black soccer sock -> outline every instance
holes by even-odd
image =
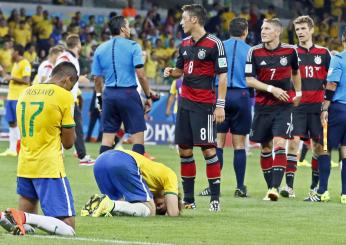
[[[268,189],[272,187],[272,167],[273,161],[272,154],[271,152],[267,153],[265,152],[261,152],[261,156],[260,161],[262,170],[265,180],[267,184]]]
[[[281,184],[282,179],[284,175],[287,164],[286,152],[284,148],[278,147],[279,148],[275,149],[275,156],[273,162],[273,172],[272,187],[277,188],[279,188]]]
[[[300,158],[299,157],[299,162],[303,162],[305,159],[306,155],[308,151],[308,145],[304,143],[303,144],[301,151]]]
[[[221,172],[220,163],[218,159],[217,155],[214,155],[209,157],[205,157],[206,163],[207,163],[206,170],[211,196],[210,201],[219,200],[220,192],[221,176]]]
[[[182,182],[184,193],[184,202],[188,203],[192,203],[195,201],[194,196],[194,187],[196,172],[196,166],[195,161],[193,157],[193,155],[186,157],[181,157],[181,170]]]
[[[310,189],[313,189],[317,187],[319,182],[319,173],[318,160],[318,156],[314,154],[312,157],[311,164],[312,172],[312,176]]]
[[[101,145],[99,152],[101,154],[104,152],[112,149],[113,148],[109,146]]]
[[[288,187],[293,188],[294,182],[295,173],[297,168],[297,155],[293,154],[288,154],[287,157],[286,177],[286,183]]]
[[[132,148],[132,151],[134,151],[142,155],[144,155],[145,151],[144,145],[142,144],[134,144]]]
[[[216,148],[216,153],[220,163],[220,167],[222,171],[223,165],[223,148]]]

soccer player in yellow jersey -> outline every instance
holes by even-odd
[[[74,235],[75,220],[74,219],[75,213],[72,192],[65,172],[62,153],[62,146],[67,149],[73,146],[75,138],[74,122],[73,118],[74,100],[70,91],[78,79],[77,70],[71,62],[62,62],[53,69],[51,77],[46,83],[36,84],[26,89],[21,95],[18,101],[17,111],[18,123],[21,135],[21,149],[19,155],[17,173],[17,192],[19,196],[19,210],[11,208],[0,214],[0,223],[5,229],[7,220],[11,225],[6,227],[15,234],[25,235],[28,226],[36,227],[51,234],[62,235]],[[36,215],[39,202],[44,215]]]
[[[11,76],[7,77],[3,80],[9,80],[9,89],[6,104],[6,119],[8,122],[10,127],[9,130],[9,148],[2,153],[0,153],[0,156],[17,156],[16,148],[17,142],[20,138],[19,131],[17,126],[16,107],[18,99],[20,95],[30,84],[31,68],[30,62],[23,57],[24,51],[24,47],[20,45],[15,45],[14,50],[12,54],[12,58],[15,63],[12,68]]]
[[[89,215],[95,217],[113,215],[125,215],[146,217],[158,214],[166,214],[169,216],[178,216],[180,213],[180,201],[178,197],[178,182],[177,177],[173,170],[161,163],[154,162],[142,155],[133,151],[125,150],[108,150],[98,157],[94,166],[94,175],[98,186],[103,196],[94,195],[85,206],[82,211],[82,216]]]

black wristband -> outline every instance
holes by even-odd
[[[335,91],[327,89],[325,91],[324,99],[330,101],[332,101]]]

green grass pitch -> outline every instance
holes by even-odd
[[[259,166],[259,151],[254,149],[247,162],[246,181],[251,198],[243,199],[235,199],[233,195],[235,184],[235,178],[232,161],[233,150],[226,148],[224,169],[222,173],[222,191],[221,203],[222,211],[218,213],[209,213],[208,208],[209,198],[201,197],[196,197],[197,209],[184,211],[181,217],[174,218],[166,217],[137,218],[131,217],[96,218],[76,216],[76,228],[77,236],[73,238],[61,238],[49,236],[42,232],[38,232],[39,236],[33,236],[17,237],[6,234],[5,230],[0,230],[0,244],[50,244],[194,244],[317,244],[346,244],[346,207],[339,203],[340,193],[340,172],[339,168],[333,168],[330,178],[329,189],[332,200],[328,203],[306,203],[302,201],[308,192],[311,176],[311,170],[305,167],[299,168],[296,177],[296,199],[281,199],[277,202],[266,202],[261,200],[266,192],[265,182]],[[66,151],[65,156],[65,165],[74,196],[75,206],[78,216],[81,208],[91,195],[98,192],[92,171],[92,167],[81,167],[72,155],[72,151]],[[16,182],[16,158],[4,157],[0,159],[0,209],[3,210],[8,207],[17,207]],[[175,150],[171,149],[167,146],[147,146],[147,150],[160,161],[170,166],[179,174],[179,158]],[[197,167],[197,175],[195,189],[195,194],[207,186],[207,180],[205,176],[205,164],[199,149],[195,149],[195,156]],[[87,144],[88,152],[96,158],[98,150],[98,144]],[[7,142],[0,142],[0,152],[7,147]]]

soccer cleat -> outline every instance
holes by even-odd
[[[6,217],[4,212],[0,212],[0,226],[2,226],[6,231],[10,232],[14,230],[15,226],[15,225],[12,224]]]
[[[11,151],[10,149],[6,149],[4,152],[0,153],[0,156],[7,156],[16,157],[18,155],[16,151]]]
[[[269,193],[270,189],[269,189],[266,194],[264,198],[261,200],[266,201],[270,201],[270,199],[268,195],[269,195]]]
[[[218,200],[214,200],[210,202],[210,204],[209,211],[212,212],[219,212],[221,211],[220,202]]]
[[[339,163],[337,162],[331,161],[331,168],[335,168],[339,167]]]
[[[95,160],[90,157],[90,155],[84,155],[86,156],[82,159],[80,159],[80,166],[91,166],[95,164]]]
[[[90,216],[94,217],[107,216],[112,216],[111,212],[114,208],[114,202],[106,195],[102,195],[94,194],[89,200],[82,209],[81,212],[81,216]]]
[[[298,167],[311,167],[311,164],[306,160],[301,161],[303,162],[298,161],[297,164]]]
[[[268,193],[268,197],[270,200],[271,201],[277,201],[279,198],[279,194],[277,189],[273,187],[274,188],[269,189]]]
[[[5,216],[13,225],[14,226],[12,231],[11,232],[15,235],[25,235],[26,233],[24,226],[23,226],[25,218],[25,215],[23,211],[20,211],[13,208],[8,208],[5,212]]]
[[[311,202],[328,202],[330,200],[330,196],[328,191],[326,191],[322,194],[320,194],[316,192],[312,193],[312,195],[309,195],[306,199],[305,197],[304,201]]]
[[[186,202],[183,202],[183,205],[184,209],[196,209],[196,205],[195,202],[190,203]]]
[[[238,188],[235,190],[234,197],[239,198],[246,198],[248,197],[247,188],[245,185],[241,188]]]
[[[289,198],[295,198],[295,193],[293,189],[294,188],[288,187],[290,186],[286,186],[282,188],[280,188],[280,192],[279,192],[282,197]]]
[[[206,187],[204,190],[199,193],[199,196],[210,196],[211,195],[211,191],[209,187]]]
[[[344,194],[342,194],[340,198],[340,202],[343,204],[346,204],[346,195]]]

